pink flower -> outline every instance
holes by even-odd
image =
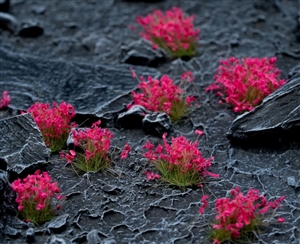
[[[253,108],[261,103],[263,99],[276,90],[281,86],[287,82],[279,79],[280,71],[275,67],[276,57],[269,58],[244,58],[240,60],[236,58],[232,57],[227,60],[221,60],[214,79],[215,80],[213,84],[206,88],[206,91],[218,91],[216,95],[220,96],[223,101],[232,105],[235,112],[251,111]]]
[[[121,154],[121,159],[126,159],[127,158],[129,153],[131,149],[129,145],[126,143],[123,150]]]
[[[16,201],[18,204],[18,209],[21,213],[24,219],[35,221],[37,215],[45,216],[49,216],[50,213],[44,211],[49,211],[52,199],[56,194],[60,192],[57,182],[52,182],[51,178],[47,172],[41,172],[40,170],[36,170],[34,174],[28,176],[22,180],[18,179],[12,182],[12,188],[17,194]],[[62,198],[57,197],[57,200],[61,200]],[[37,213],[36,211],[44,213],[41,214]]]
[[[208,203],[207,199],[209,198],[208,195],[204,195],[201,200],[201,201],[203,205],[200,207],[199,212],[200,214],[204,214],[205,207],[206,209],[208,207]]]
[[[184,184],[180,186],[186,186],[187,181],[189,185],[197,185],[202,180],[201,177],[205,177],[207,175],[214,177],[218,177],[218,174],[213,174],[208,171],[208,168],[211,167],[211,162],[212,158],[207,159],[202,157],[202,153],[198,150],[198,141],[192,142],[188,140],[183,136],[173,137],[170,144],[169,143],[166,138],[166,132],[162,137],[163,141],[163,145],[158,145],[154,151],[154,145],[148,141],[142,148],[148,150],[144,155],[148,160],[152,162],[156,165],[164,165],[158,167],[164,180],[168,176],[168,181],[175,185]],[[196,176],[192,180],[188,178],[190,175]]]
[[[129,67],[130,70],[133,78],[137,78],[137,76],[135,72],[132,67]]]
[[[74,150],[70,150],[69,153],[70,154],[61,152],[60,153],[61,158],[66,159],[67,159],[67,163],[71,163],[74,159],[76,156],[76,152]]]
[[[182,74],[181,78],[182,80],[186,80],[191,83],[191,82],[195,80],[195,77],[194,77],[192,72],[190,71],[186,71]]]
[[[285,218],[281,217],[279,217],[278,219],[277,217],[277,222],[281,223],[285,222]]]
[[[147,180],[149,181],[150,180],[159,179],[160,177],[160,175],[159,174],[155,174],[154,172],[145,171],[145,173],[147,176]]]
[[[204,132],[200,130],[195,130],[195,134],[196,134],[200,136],[204,135]]]
[[[140,34],[143,38],[152,42],[154,48],[160,47],[165,49],[170,55],[177,57],[187,56],[191,56],[195,55],[196,51],[196,45],[199,38],[200,29],[195,29],[193,22],[196,16],[185,16],[183,12],[180,8],[174,7],[172,9],[168,10],[164,13],[160,10],[156,10],[152,13],[144,17],[140,16],[135,20],[141,27],[143,31]]]
[[[239,238],[242,228],[251,224],[254,223],[257,218],[262,218],[263,216],[274,202],[278,203],[283,200],[284,196],[273,202],[268,202],[266,198],[262,195],[259,195],[259,190],[250,189],[246,195],[243,195],[238,187],[230,191],[231,197],[229,198],[219,198],[216,200],[215,207],[218,213],[215,218],[215,222],[212,227],[217,231],[222,231],[226,237],[225,233],[229,234],[233,239]],[[278,218],[277,221],[279,222],[283,222],[285,218]],[[218,240],[222,242],[226,240],[224,240]],[[267,209],[267,210],[261,211],[263,209]]]
[[[131,94],[133,99],[132,103],[127,105],[128,109],[135,105],[140,105],[144,107],[149,110],[157,112],[164,112],[168,114],[172,118],[170,119],[177,118],[173,120],[175,120],[181,117],[190,105],[196,100],[193,96],[189,96],[184,99],[184,90],[175,84],[174,80],[167,75],[163,75],[160,79],[155,79],[149,75],[147,81],[142,77],[139,78],[139,83],[138,87],[140,92],[133,91]],[[137,77],[135,73],[131,67],[132,76]]]
[[[76,124],[71,124],[71,120],[75,115],[75,111],[74,107],[70,104],[63,102],[58,106],[54,101],[51,108],[50,104],[44,103],[36,103],[31,106],[28,111],[32,116],[37,124],[42,134],[46,144],[50,147],[51,151],[57,151],[63,147],[70,131]]]
[[[111,139],[114,137],[110,130],[99,127],[102,121],[98,120],[97,122],[93,123],[91,127],[83,130],[73,130],[72,135],[74,141],[74,145],[80,147],[83,151],[83,153],[78,153],[75,163],[75,167],[79,163],[84,166],[83,168],[86,168],[86,171],[97,171],[101,168],[102,169],[106,168],[107,164],[109,161],[108,155],[111,145]],[[71,163],[74,159],[76,155],[76,151],[70,150],[68,154],[61,153],[61,157],[68,160],[68,163]],[[123,155],[124,157],[126,152],[128,153],[131,147],[126,146],[126,151]],[[81,166],[80,169],[82,170]]]
[[[8,107],[11,100],[10,96],[8,95],[8,91],[3,91],[2,96],[2,98],[0,100],[0,109],[4,107]]]

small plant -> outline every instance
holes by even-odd
[[[8,95],[8,91],[3,91],[2,96],[2,98],[0,100],[0,109],[3,108],[8,107],[11,100],[10,96]]]
[[[208,159],[203,158],[201,153],[198,148],[198,141],[192,142],[188,140],[183,136],[173,137],[171,144],[168,143],[166,137],[166,132],[163,136],[163,145],[158,145],[156,149],[154,149],[154,145],[148,141],[142,148],[149,150],[144,155],[147,159],[154,163],[155,167],[159,171],[161,179],[171,185],[175,185],[181,187],[197,185],[203,182],[203,178],[207,175],[214,177],[218,177],[219,176],[208,171],[208,169],[211,165],[212,157]]]
[[[108,130],[99,127],[101,122],[100,120],[92,124],[92,127],[84,130],[77,131],[75,130],[72,132],[74,141],[74,145],[82,149],[83,153],[75,153],[75,151],[71,150],[67,153],[61,152],[61,157],[68,160],[68,163],[72,163],[75,167],[85,172],[95,172],[100,170],[103,171],[110,166],[110,161],[108,157],[108,153],[110,149],[111,141],[113,137],[112,133]],[[128,152],[128,147],[126,149]]]
[[[128,143],[126,143],[121,153],[121,159],[126,159],[127,158],[129,153],[131,150],[131,148]]]
[[[44,103],[36,103],[29,108],[28,111],[33,117],[39,128],[41,132],[46,145],[50,148],[51,152],[55,152],[61,149],[65,144],[68,137],[70,131],[72,127],[77,126],[74,124],[70,125],[71,118],[75,116],[75,111],[74,107],[70,104],[63,102],[58,106],[54,101],[51,109],[50,104]]]
[[[280,72],[275,66],[276,61],[276,57],[269,58],[244,58],[240,60],[236,58],[232,57],[228,60],[221,60],[214,79],[215,80],[213,84],[206,88],[206,92],[217,90],[216,95],[221,97],[220,104],[224,101],[234,107],[234,111],[237,112],[251,111],[253,108],[261,103],[263,99],[287,82],[284,80],[279,80]]]
[[[195,56],[196,52],[197,42],[199,38],[200,29],[195,29],[193,22],[196,17],[194,16],[186,16],[180,8],[174,7],[164,13],[160,10],[156,10],[144,17],[140,15],[135,21],[141,26],[143,30],[139,35],[153,44],[153,48],[159,47],[167,51],[171,56],[176,57],[188,57]]]
[[[273,209],[273,216],[276,210],[280,207],[280,203],[284,200],[284,196],[282,196],[278,199],[269,202],[263,195],[259,195],[259,190],[250,189],[245,197],[237,186],[236,188],[230,191],[231,197],[227,198],[220,198],[216,200],[215,206],[217,213],[215,220],[210,233],[210,237],[213,241],[214,244],[219,244],[228,241],[235,243],[240,242],[244,240],[248,240],[255,231],[259,231],[259,227],[267,225],[268,221],[265,215],[269,210]],[[207,198],[209,198],[206,194],[202,199],[203,206],[201,206],[199,211],[202,215],[205,209],[208,205]],[[278,218],[276,222],[284,222],[284,218]]]
[[[18,203],[18,209],[23,219],[27,222],[31,222],[35,224],[41,224],[52,219],[55,215],[54,210],[52,205],[54,196],[59,201],[65,198],[60,194],[60,189],[58,186],[57,182],[52,182],[52,180],[47,172],[40,173],[42,172],[38,169],[33,175],[29,175],[25,178],[23,180],[19,179],[15,180],[12,184],[12,188],[17,194],[16,202]],[[56,208],[58,211],[60,208],[60,204]]]
[[[133,98],[133,104],[128,105],[127,109],[134,105],[140,105],[145,107],[146,109],[157,112],[164,112],[169,115],[173,123],[178,120],[185,115],[188,111],[189,106],[191,106],[192,102],[196,100],[193,96],[188,96],[184,99],[185,90],[174,84],[174,80],[167,75],[162,76],[160,80],[154,79],[149,75],[147,82],[144,77],[137,78],[137,76],[131,68],[132,76],[138,79],[139,83],[138,87],[141,91],[140,93],[134,92],[131,93]],[[185,72],[182,76],[181,84],[183,84],[187,81],[188,82],[192,82],[194,78],[191,72]]]

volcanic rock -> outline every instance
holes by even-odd
[[[35,232],[34,228],[28,228],[26,231],[25,236],[26,234],[26,241],[29,242],[33,242],[34,240]]]
[[[8,30],[14,33],[17,32],[17,31],[19,27],[19,21],[12,15],[8,13],[0,12],[0,27],[1,29]]]
[[[160,138],[165,132],[169,132],[172,131],[173,127],[172,128],[172,123],[169,116],[165,113],[156,112],[151,114],[146,114],[142,121],[143,125],[143,129],[146,133],[159,136]]]
[[[34,20],[28,20],[24,22],[23,21],[20,28],[19,35],[23,37],[27,37],[32,38],[37,37],[43,34],[44,30],[40,23],[38,21]]]
[[[10,4],[10,0],[0,0],[0,12],[9,12]]]
[[[299,12],[297,20],[296,35],[297,41],[300,42],[300,9]]]
[[[0,216],[4,216],[3,217],[9,212],[15,212],[16,210],[14,200],[15,194],[11,187],[10,182],[9,184],[8,176],[7,172],[0,169]],[[1,227],[1,223],[0,221],[0,225]],[[1,160],[0,163],[2,163]]]
[[[41,15],[45,13],[46,11],[46,6],[40,6],[34,5],[36,6],[32,6],[31,11],[36,14]]]
[[[128,64],[146,66],[153,67],[157,67],[159,64],[164,62],[166,58],[166,54],[165,51],[159,48],[157,49],[153,49],[151,45],[148,41],[145,41],[144,39],[140,39],[137,41],[132,42],[127,46],[123,45],[121,48],[121,59],[123,63],[127,63]]]
[[[68,214],[64,214],[64,215],[59,216],[56,218],[52,220],[49,223],[47,227],[47,228],[54,229],[59,229],[63,227],[67,224],[67,220],[69,216]]]
[[[10,92],[11,97],[14,97],[9,105],[20,110],[27,110],[35,101],[50,103],[63,101],[73,104],[77,114],[94,115],[100,118],[106,112],[119,110],[124,108],[124,102],[129,103],[130,96],[118,98],[124,94],[129,94],[137,85],[137,80],[132,77],[128,65],[97,65],[73,62],[68,62],[61,60],[53,60],[35,57],[23,54],[18,54],[7,50],[7,49],[0,47],[0,71],[1,75],[0,84],[1,88]],[[137,73],[146,76],[150,75],[154,77],[158,76],[159,72],[151,68],[138,66],[133,68]],[[111,101],[115,101],[110,107]],[[14,91],[19,91],[15,94],[14,95]]]
[[[88,244],[99,244],[101,243],[101,239],[100,239],[98,231],[95,229],[94,229],[88,233],[86,239],[87,237]]]
[[[95,45],[95,54],[99,54],[99,55],[107,52],[107,50],[111,50],[113,49],[113,45],[111,41],[107,38],[103,37],[100,38],[99,37]]]
[[[251,111],[238,116],[233,122],[227,135],[231,139],[246,139],[250,141],[264,143],[264,141],[272,142],[279,142],[287,138],[299,141],[300,139],[300,71],[296,67],[292,73],[293,75],[291,79],[284,85],[264,99],[263,103]],[[271,138],[276,140],[272,141]]]
[[[51,235],[53,236],[49,237],[45,243],[46,244],[70,244],[72,243],[71,240],[61,235]]]
[[[38,164],[45,164],[50,155],[50,151],[46,146],[44,142],[40,131],[37,125],[29,113],[21,115],[15,116],[4,120],[0,120],[0,155],[1,169],[14,172],[20,174],[24,170],[34,166]]]
[[[142,128],[143,123],[142,122],[146,114],[150,113],[150,111],[149,111],[142,106],[138,105],[133,105],[129,110],[119,114],[117,118],[117,123],[120,127],[129,129],[130,128]]]

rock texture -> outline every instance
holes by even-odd
[[[19,174],[25,170],[34,166],[41,165],[46,163],[50,156],[50,152],[43,141],[42,136],[38,127],[34,121],[30,114],[24,114],[17,116],[4,120],[0,120],[0,155],[1,169],[5,170]]]
[[[300,71],[296,69],[294,70],[293,75],[287,83],[276,91],[265,98],[262,104],[258,106],[253,110],[245,113],[235,119],[232,124],[228,134],[230,138],[257,140],[271,141],[269,137],[279,139],[286,136],[295,138],[300,141]]]
[[[154,49],[152,48],[152,44],[148,42],[143,39],[139,39],[138,41],[134,41],[127,46],[123,45],[121,48],[121,58],[122,62],[129,64],[135,65],[139,65],[152,67],[156,67],[161,63],[163,63],[166,59],[166,55],[167,55],[165,51],[159,48],[158,49]]]
[[[88,114],[99,114],[102,108],[106,103],[127,92],[128,93],[136,87],[138,83],[137,79],[132,78],[128,65],[118,65],[114,66],[106,65],[97,65],[74,62],[57,61],[40,58],[22,54],[17,54],[6,49],[0,47],[0,68],[1,76],[0,85],[1,89],[10,91],[10,96],[15,98],[10,103],[12,107],[16,107],[21,110],[26,110],[35,102],[48,102],[48,103],[65,101],[72,104],[75,108],[77,113]],[[136,72],[145,75],[155,75],[159,72],[153,69],[141,67],[135,67]]]

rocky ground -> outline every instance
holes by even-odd
[[[231,57],[277,57],[277,66],[282,72],[282,78],[287,79],[300,60],[299,28],[300,2],[283,0],[265,1],[233,1],[168,0],[156,1],[94,0],[79,1],[63,0],[32,1],[11,0],[9,8],[0,0],[0,44],[0,92],[7,89],[12,99],[9,111],[0,111],[0,144],[1,182],[0,193],[7,198],[1,203],[6,212],[0,217],[1,243],[136,243],[211,243],[207,239],[208,223],[212,221],[215,214],[213,209],[214,199],[211,192],[217,197],[224,197],[231,188],[238,186],[245,192],[252,188],[260,190],[271,200],[284,195],[286,199],[276,215],[285,217],[286,223],[268,226],[253,243],[286,243],[299,244],[300,234],[300,162],[299,105],[299,75],[294,77],[293,97],[282,102],[286,107],[280,110],[269,109],[267,114],[262,108],[260,116],[248,115],[231,126],[237,115],[228,106],[218,103],[218,99],[212,94],[205,92],[205,88],[211,83],[220,59]],[[195,129],[203,130],[206,134],[199,139],[199,147],[205,157],[215,156],[211,172],[220,173],[220,179],[207,178],[207,187],[180,189],[168,186],[158,181],[147,181],[143,171],[155,169],[141,155],[141,147],[148,139],[156,143],[161,142],[160,137],[138,126],[124,129],[116,122],[116,118],[131,100],[129,93],[137,87],[137,81],[131,77],[129,66],[133,66],[137,74],[156,76],[167,74],[177,79],[186,70],[193,71],[196,76],[195,82],[197,89],[191,88],[191,94],[196,95],[200,106],[193,108],[188,115],[170,128],[170,136],[183,135],[192,140],[196,140]],[[105,173],[90,173],[79,177],[55,154],[46,159],[49,153],[45,148],[38,147],[41,138],[29,118],[11,117],[38,101],[42,102],[63,101],[73,104],[78,114],[75,121],[88,125],[100,118],[105,126],[114,133],[112,170]],[[139,14],[146,15],[153,9],[166,10],[176,5],[187,13],[196,15],[195,26],[201,29],[198,53],[196,57],[187,61],[170,59],[139,40],[138,33],[127,28]],[[32,172],[38,167],[47,170],[54,180],[58,181],[63,193],[67,198],[57,219],[40,227],[34,227],[15,218],[10,213],[14,200],[6,188],[5,178],[11,180]],[[238,128],[239,123],[255,122],[248,126],[250,133],[264,135],[264,144],[252,139],[248,144],[249,134],[238,130],[239,139],[245,135],[246,140],[230,141],[226,134],[233,128]],[[209,208],[204,216],[198,216],[200,200],[204,193],[210,195]],[[119,153],[126,141],[134,148],[128,159],[120,161]],[[278,132],[277,127],[259,121],[275,121],[276,117],[283,129]],[[267,108],[275,102],[267,102]],[[256,121],[262,130],[257,130]]]

